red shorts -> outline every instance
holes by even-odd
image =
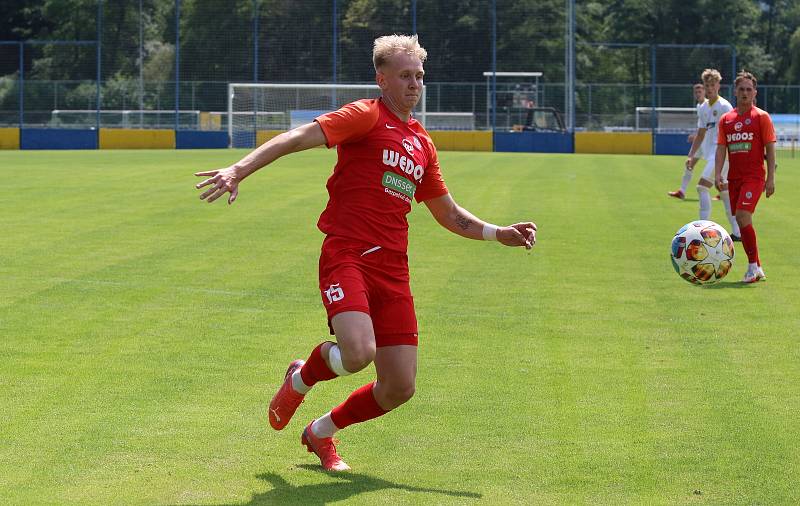
[[[735,214],[739,209],[754,213],[757,204],[764,189],[765,183],[763,180],[737,180],[728,182],[728,188],[732,214]]]
[[[335,236],[327,236],[323,242],[319,264],[319,284],[323,303],[326,309],[330,331],[334,334],[330,321],[336,314],[346,311],[357,311],[366,313],[371,316],[377,347],[397,345],[418,345],[418,331],[412,295],[410,289],[407,255],[356,240]]]

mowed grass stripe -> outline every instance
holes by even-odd
[[[153,217],[140,213],[137,218],[130,219],[127,223],[123,220],[114,227],[100,231],[100,236],[107,240],[114,241],[114,237],[107,235],[111,228],[118,228],[125,232],[131,232],[131,228],[140,225],[147,231],[154,230],[151,236],[139,234],[134,250],[142,250],[151,246],[159,251],[151,252],[146,255],[141,254],[125,262],[127,265],[116,264],[88,274],[101,279],[95,283],[88,279],[88,286],[97,291],[98,287],[106,287],[97,297],[108,297],[115,307],[111,312],[118,311],[124,315],[130,315],[131,319],[141,319],[143,314],[153,318],[153,309],[164,305],[160,300],[159,293],[168,295],[171,289],[168,285],[163,284],[164,279],[158,276],[158,271],[152,272],[152,266],[164,265],[163,258],[159,258],[165,248],[164,239],[155,237],[163,230],[163,226],[149,228]],[[41,299],[48,300],[51,305],[54,300],[59,300],[57,292],[64,292],[63,297],[65,305],[64,309],[72,314],[91,315],[87,320],[94,318],[107,325],[110,316],[103,311],[98,311],[97,301],[87,297],[86,283],[78,284],[78,291],[80,296],[76,298],[75,283],[65,282],[71,286],[61,287],[38,294]],[[80,322],[81,326],[77,333],[93,335],[101,339],[101,345],[109,346],[109,350],[98,357],[92,357],[93,361],[102,363],[113,366],[118,364],[110,364],[105,360],[110,357],[119,357],[125,345],[118,342],[128,336],[114,336],[104,335],[103,331],[108,329],[97,328],[99,335],[94,334],[92,322],[85,320]],[[71,341],[76,351],[84,348],[91,348],[90,343],[86,343],[82,346],[74,341],[75,336],[71,335],[69,328],[64,328],[61,322],[57,322],[53,333],[47,333],[55,337],[45,338],[48,343],[64,341]],[[125,278],[124,271],[130,271],[129,275],[136,279],[146,279],[150,275],[156,282],[136,288],[135,283],[127,284],[121,280],[121,286],[114,286],[114,279]],[[57,364],[66,363],[75,363],[63,354],[54,358],[51,363],[44,366],[53,366],[52,370],[57,370]],[[297,270],[291,266],[291,255],[275,260],[282,260],[274,265],[282,266],[285,271]],[[83,385],[74,394],[85,402],[87,397],[91,397],[92,390]],[[147,300],[143,301],[143,307],[131,300],[131,292],[142,294],[146,294]],[[136,326],[133,321],[123,321],[117,322],[136,335],[137,331]],[[85,237],[71,237],[68,242],[89,246]],[[169,317],[169,312],[159,315],[157,327],[170,323],[163,320]],[[74,365],[70,375],[80,376],[85,371],[74,371]],[[86,272],[80,265],[69,272]],[[57,395],[63,399],[70,397],[63,391]],[[146,356],[135,357],[145,362],[149,362]],[[78,307],[75,302],[84,302],[84,307]],[[160,211],[160,215],[168,215],[170,212]],[[120,304],[122,298],[126,299],[124,303]],[[23,411],[20,416],[28,416]],[[150,381],[158,378],[146,378]],[[106,382],[102,378],[98,382]],[[193,200],[192,205],[198,205]],[[220,271],[216,268],[214,274]],[[278,215],[283,217],[283,212]],[[197,316],[202,319],[202,314]],[[117,346],[112,345],[117,341]],[[144,345],[139,341],[138,345]],[[170,359],[175,357],[164,357]]]
[[[764,443],[759,430],[750,431],[739,440],[736,436],[742,434],[741,427],[762,427],[768,432],[779,427],[770,428],[772,418],[758,410],[739,411],[739,406],[757,405],[757,397],[753,394],[751,383],[741,381],[739,368],[733,367],[729,355],[744,343],[763,339],[751,332],[764,317],[755,317],[748,306],[752,298],[743,290],[701,290],[685,300],[657,304],[664,314],[663,318],[685,334],[681,342],[684,359],[688,366],[684,375],[675,375],[675,380],[692,379],[692,383],[682,382],[671,390],[680,394],[680,399],[675,399],[674,404],[685,406],[686,430],[675,433],[685,435],[684,439],[677,438],[678,446],[687,445],[687,457],[695,472],[689,474],[687,481],[693,480],[698,490],[716,489],[708,499],[714,501],[739,501],[743,492],[755,486],[746,479],[735,479],[735,487],[720,483],[709,485],[711,472],[700,463],[708,463],[715,454],[729,457],[713,459],[716,465],[730,464],[732,473],[743,472],[750,476],[749,471],[743,471],[748,465],[746,447],[752,452],[771,451],[777,455],[783,453],[780,448]],[[746,260],[741,247],[737,246],[739,268],[729,276],[738,278],[743,270],[742,265]],[[725,394],[728,389],[739,389],[740,400],[732,407]],[[737,286],[733,280],[726,280],[722,286],[732,288]],[[723,206],[717,206],[714,210],[719,221]],[[672,349],[671,354],[681,356],[681,350]],[[716,419],[718,423],[709,425],[708,419]],[[674,406],[669,412],[674,417]],[[731,448],[719,448],[727,444]],[[785,434],[778,429],[776,434]]]
[[[793,263],[800,244],[791,229],[799,179],[790,159],[782,159],[776,198],[761,203],[756,219],[770,281],[753,288],[695,288],[677,278],[666,259],[670,237],[680,225],[696,217],[698,203],[672,201],[663,194],[678,181],[680,157],[652,157],[441,153],[445,176],[458,201],[481,217],[500,224],[529,217],[541,224],[540,243],[531,255],[485,243],[464,241],[439,228],[422,205],[412,212],[411,266],[422,339],[418,393],[410,403],[375,423],[355,426],[342,433],[342,452],[358,473],[346,480],[312,472],[314,461],[298,443],[301,427],[371,379],[370,370],[317,387],[288,429],[278,434],[265,428],[264,408],[290,359],[303,356],[327,334],[317,287],[316,265],[321,237],[314,225],[325,200],[324,183],[333,164],[333,152],[316,150],[292,156],[247,180],[237,205],[199,203],[192,171],[229,164],[241,152],[128,152],[106,165],[103,153],[17,153],[13,163],[35,166],[35,184],[21,184],[0,220],[18,243],[3,242],[0,301],[17,300],[12,309],[0,307],[0,348],[4,370],[0,378],[0,482],[14,503],[36,501],[170,503],[228,503],[343,500],[356,504],[579,503],[796,503],[798,421],[794,415],[800,407],[797,284]],[[45,167],[70,159],[89,170],[111,195],[73,200],[79,182]],[[35,208],[81,211],[73,216],[42,215],[48,231],[35,238],[15,228],[19,222],[36,226]],[[60,241],[61,234],[92,243],[97,257],[83,260],[43,246],[52,240],[68,254],[86,250]],[[160,191],[141,184],[140,173],[162,177]],[[733,280],[742,275],[744,255],[739,247]],[[68,185],[64,200],[49,188]],[[45,270],[52,290],[37,281]],[[713,218],[724,222],[717,202]]]

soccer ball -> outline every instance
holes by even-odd
[[[730,270],[733,262],[734,252],[734,246],[731,238],[724,228],[712,221],[701,220],[688,223],[679,229],[672,240],[670,259],[675,270],[682,278],[691,283],[699,285],[712,284],[724,278]]]

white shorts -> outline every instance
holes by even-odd
[[[706,180],[714,184],[715,172],[715,156],[711,157],[706,159],[706,164],[704,168],[702,173],[701,178]],[[722,169],[722,178],[723,182],[727,182],[727,178],[729,166],[727,156]]]
[[[703,158],[703,150],[702,146],[697,149],[693,158],[698,159]]]

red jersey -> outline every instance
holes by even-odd
[[[727,146],[729,161],[729,167],[728,180],[765,180],[764,160],[766,143],[776,142],[776,136],[773,124],[767,112],[754,106],[741,115],[736,108],[721,117],[719,125],[717,143]]]
[[[322,115],[315,119],[322,128],[328,147],[337,146],[338,161],[326,185],[329,195],[327,206],[319,218],[318,227],[325,234],[345,237],[406,253],[408,241],[408,224],[406,216],[410,211],[412,198],[420,202],[447,194],[448,190],[442,178],[435,146],[425,129],[413,118],[406,123],[393,114],[379,99],[366,99],[347,104],[339,110]]]

